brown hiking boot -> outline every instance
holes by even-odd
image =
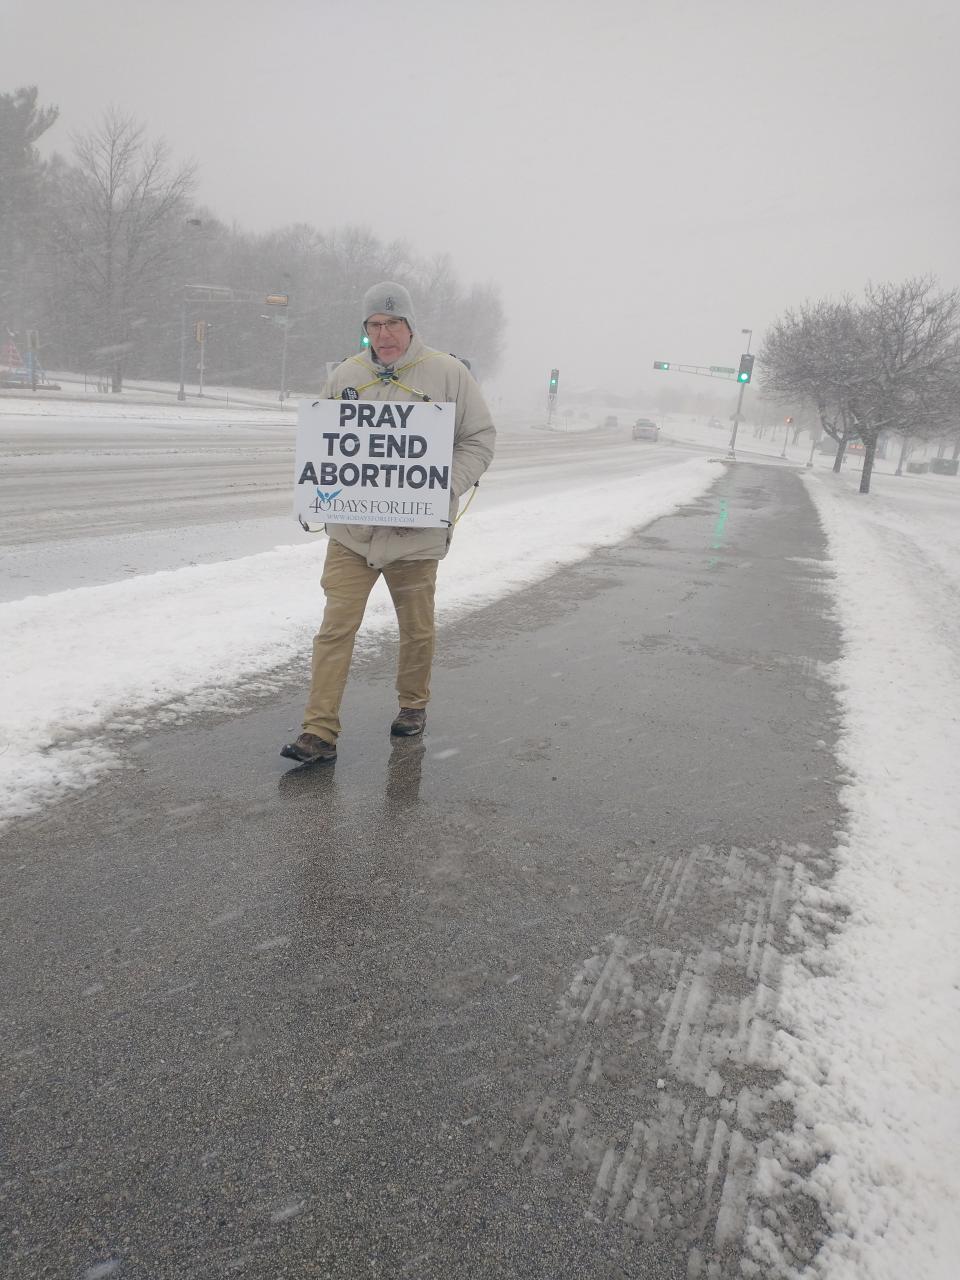
[[[401,708],[397,716],[393,721],[390,728],[391,735],[402,737],[413,737],[423,733],[426,719],[426,710],[421,708]]]
[[[312,763],[331,762],[336,760],[337,750],[335,745],[318,736],[308,732],[303,732],[294,742],[284,745],[280,750],[281,756],[294,760],[300,763]]]

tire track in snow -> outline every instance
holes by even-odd
[[[790,1123],[789,1095],[776,1071],[775,1040],[783,948],[789,945],[791,913],[802,889],[812,880],[806,864],[817,857],[809,848],[719,850],[703,846],[675,859],[660,856],[642,875],[637,864],[621,865],[617,877],[638,896],[625,933],[610,933],[577,970],[540,1036],[541,1087],[530,1092],[521,1113],[526,1133],[514,1152],[514,1161],[546,1176],[579,1176],[586,1193],[582,1211],[624,1238],[656,1242],[685,1262],[688,1280],[775,1274],[768,1263],[771,1232],[782,1259],[803,1266],[815,1252],[817,1216],[795,1194],[793,1178],[775,1175],[783,1151],[776,1135]],[[720,923],[710,933],[697,906],[707,901],[721,906]],[[762,1268],[754,1246],[762,1234],[768,1246]]]

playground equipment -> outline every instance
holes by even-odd
[[[60,385],[48,380],[40,362],[39,351],[39,332],[35,330],[27,330],[27,353],[23,358],[17,347],[13,333],[8,332],[6,340],[0,352],[0,388],[12,389],[51,390],[61,390]]]

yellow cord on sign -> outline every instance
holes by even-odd
[[[396,386],[413,396],[418,400],[430,402],[432,398],[422,391],[411,387],[400,381],[399,375],[438,353],[428,353],[415,360],[403,365],[388,376],[380,376],[354,389],[358,396],[364,391],[379,384]],[[349,358],[365,369],[368,368],[360,357],[355,355]]]
[[[454,528],[466,512],[475,496],[479,486],[479,482],[475,482],[470,496],[462,509],[452,524]]]

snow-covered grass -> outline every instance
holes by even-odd
[[[29,430],[30,419],[63,419],[73,422],[95,421],[103,425],[136,421],[146,424],[159,423],[166,425],[179,422],[221,423],[226,413],[240,421],[272,423],[289,431],[295,431],[295,414],[291,411],[281,411],[268,404],[238,402],[230,404],[194,400],[182,403],[166,398],[158,402],[145,403],[144,393],[131,392],[110,399],[100,398],[77,399],[69,393],[44,399],[18,396],[3,397],[1,402],[5,423],[5,432],[9,433],[19,421],[23,422],[21,430]]]
[[[128,404],[150,405],[152,410],[172,400],[178,408],[209,407],[259,406],[279,414],[294,409],[294,397],[289,397],[281,404],[277,390],[228,386],[206,383],[203,397],[199,395],[196,383],[188,380],[183,401],[178,400],[179,383],[153,379],[125,379],[123,389],[118,393],[97,390],[96,378],[88,374],[67,371],[48,373],[49,381],[59,386],[60,390],[43,392],[34,397],[25,389],[0,394],[0,400],[16,403],[29,399],[40,405],[55,405],[64,401],[91,406],[101,404],[111,407]]]
[[[139,576],[126,581],[29,597],[0,606],[0,645],[5,659],[0,678],[0,820],[32,813],[65,790],[88,785],[117,759],[104,733],[136,730],[184,711],[223,706],[231,688],[272,687],[269,673],[307,652],[321,607],[319,580],[326,542],[322,535],[312,544],[286,546],[240,559]],[[536,580],[696,497],[716,478],[719,466],[699,458],[656,469],[647,476],[608,481],[577,493],[578,508],[598,513],[587,522],[571,521],[568,503],[541,485],[534,500],[498,505],[494,512],[472,509],[457,531],[453,552],[458,571],[439,575],[438,606],[440,620],[489,603]],[[380,583],[371,599],[361,639],[369,643],[393,618],[389,597]]]
[[[781,1012],[792,1029],[778,1042],[796,1110],[802,1155],[829,1155],[814,1171],[807,1188],[820,1202],[833,1231],[818,1259],[816,1274],[831,1280],[953,1280],[960,1272],[960,997],[960,792],[960,662],[960,483],[956,478],[875,476],[870,496],[858,495],[859,474],[811,475],[808,485],[827,535],[835,575],[833,592],[844,645],[835,680],[842,713],[839,759],[849,779],[842,796],[850,818],[838,850],[838,870],[829,895],[812,889],[806,907],[840,921],[825,943],[810,937],[803,958],[789,967]]]

